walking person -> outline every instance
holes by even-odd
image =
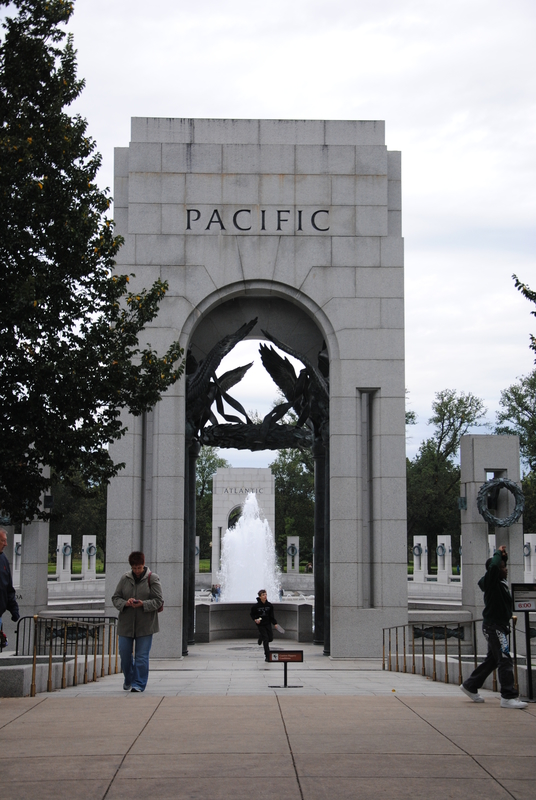
[[[10,566],[8,560],[3,551],[7,546],[7,533],[4,529],[0,529],[0,627],[1,625],[2,616],[6,610],[10,612],[12,621],[15,622],[20,618],[20,614],[15,591],[12,581]],[[0,650],[7,645],[7,640],[2,632],[0,639]]]
[[[272,604],[267,599],[267,593],[265,589],[261,589],[258,594],[256,604],[251,607],[250,615],[258,627],[258,644],[264,646],[265,661],[270,662],[270,649],[269,645],[273,640],[273,636],[272,625],[277,625]]]
[[[161,583],[157,574],[151,572],[145,564],[145,558],[143,552],[135,551],[128,556],[131,569],[122,576],[112,597],[112,602],[119,612],[118,622],[119,651],[124,679],[123,690],[142,693],[146,688],[149,671],[149,657],[153,635],[159,631],[158,611],[163,608],[163,597]]]
[[[513,604],[507,581],[507,555],[506,548],[503,544],[486,563],[486,574],[479,580],[478,585],[484,593],[484,606],[482,630],[488,643],[488,652],[486,658],[459,688],[475,703],[484,703],[484,699],[478,691],[492,672],[497,668],[501,692],[501,708],[524,709],[529,705],[519,699],[518,692],[514,686],[514,674],[512,658],[509,651],[508,637],[513,608]]]

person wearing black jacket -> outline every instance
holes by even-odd
[[[488,643],[487,657],[461,686],[461,690],[475,703],[483,703],[484,699],[478,691],[492,672],[497,668],[501,691],[501,707],[523,709],[529,704],[518,699],[518,691],[514,688],[514,674],[512,658],[509,651],[508,636],[510,629],[509,625],[512,617],[513,604],[507,581],[507,555],[506,548],[503,544],[486,563],[486,574],[479,580],[478,585],[484,593],[483,631]]]
[[[277,624],[274,614],[273,606],[267,600],[267,590],[261,589],[258,594],[257,600],[256,604],[251,607],[250,615],[253,620],[258,626],[258,645],[263,644],[265,656],[265,661],[269,662],[270,649],[269,645],[273,640],[272,626]]]
[[[0,529],[0,624],[2,616],[6,610],[10,612],[12,620],[15,623],[20,617],[19,608],[17,603],[15,590],[13,586],[11,572],[8,560],[3,551],[7,545],[7,534],[4,529]],[[2,645],[4,647],[7,640]]]

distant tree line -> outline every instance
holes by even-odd
[[[438,536],[447,534],[452,537],[454,564],[458,560],[461,526],[458,499],[460,492],[460,468],[457,460],[462,436],[476,427],[483,427],[486,409],[482,400],[471,393],[445,389],[436,393],[428,423],[432,426],[432,435],[421,444],[415,457],[407,460],[407,534],[409,555],[414,535],[427,535],[433,557]],[[300,560],[307,562],[312,561],[314,526],[314,466],[311,451],[289,449],[280,451],[270,466],[275,478],[275,535],[277,556],[281,565],[285,564],[287,535],[300,536]],[[526,502],[522,525],[526,532],[536,532],[536,369],[502,391],[495,426],[487,425],[491,432],[500,435],[518,434],[524,475],[521,482]],[[94,499],[86,499],[72,487],[57,480],[54,490],[54,510],[51,529],[54,539],[50,546],[55,548],[55,537],[58,532],[73,532],[76,546],[83,532],[96,533],[100,546],[105,547],[105,485],[100,486]],[[202,447],[197,465],[197,534],[200,538],[200,557],[208,560],[211,555],[212,527],[212,478],[218,468],[231,466],[214,447]],[[408,410],[405,423],[412,426],[417,421],[414,412]],[[523,294],[536,303],[536,295],[524,286]],[[530,346],[535,349],[534,336]]]
[[[457,504],[460,491],[460,469],[457,459],[461,437],[474,427],[482,426],[486,411],[482,400],[470,393],[443,390],[437,393],[432,408],[433,413],[428,423],[433,426],[433,435],[422,443],[415,457],[407,460],[407,515],[408,549],[412,546],[414,535],[428,535],[431,552],[434,556],[438,535],[452,535],[453,557],[458,558],[461,529],[460,513]],[[494,426],[488,425],[490,432],[500,435],[518,435],[523,473],[521,485],[525,498],[525,509],[523,517],[524,532],[536,532],[536,369],[526,376],[522,376],[511,386],[501,392],[500,407]],[[530,302],[536,303],[536,294],[514,276],[515,286]],[[530,348],[536,352],[536,338],[530,336]],[[406,419],[407,424],[415,424],[415,414]]]
[[[0,444],[0,516],[20,525],[36,517],[51,518],[51,551],[58,533],[71,533],[77,550],[84,532],[94,535],[104,550],[107,482],[125,465],[112,463],[108,445],[124,436],[123,411],[138,415],[150,410],[183,373],[182,351],[175,341],[163,355],[139,344],[146,326],[157,316],[168,285],[158,279],[149,289],[130,287],[131,275],[118,274],[115,260],[122,243],[109,216],[111,198],[95,184],[101,161],[84,119],[67,111],[85,86],[78,76],[73,40],[62,29],[72,15],[75,3],[59,0],[0,0],[0,8],[7,8],[0,32],[0,257],[2,289],[0,296],[0,403],[2,410]],[[427,534],[433,544],[439,534],[451,534],[456,552],[460,534],[458,455],[461,435],[482,424],[486,411],[482,400],[472,394],[445,389],[436,394],[429,421],[433,432],[407,464],[408,544],[416,534]],[[302,560],[312,560],[314,516],[314,474],[310,451],[281,450],[271,465],[276,481],[276,546],[279,559],[284,562],[287,535],[299,535]],[[524,530],[536,532],[536,369],[502,391],[494,433],[519,435],[524,472],[522,486],[526,499]],[[229,465],[214,448],[203,448],[197,467],[197,525],[202,557],[209,557],[211,537],[212,477],[218,467]],[[515,286],[529,302],[536,305],[536,293],[514,275]],[[42,504],[43,493],[54,495],[52,511]],[[415,413],[407,411],[406,423],[415,423]],[[536,353],[536,338],[531,335],[530,348]]]

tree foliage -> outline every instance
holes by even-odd
[[[0,299],[0,399],[3,419],[0,440],[0,508],[15,521],[47,516],[40,506],[40,496],[51,484],[41,468],[48,465],[64,482],[78,481],[94,492],[120,469],[109,458],[108,445],[125,433],[120,417],[122,408],[138,415],[154,406],[164,390],[182,375],[181,350],[175,342],[163,356],[139,344],[139,334],[156,315],[167,286],[161,281],[136,294],[128,292],[129,276],[114,274],[114,260],[121,242],[107,216],[111,198],[94,183],[101,161],[84,119],[65,111],[85,85],[77,76],[73,41],[60,27],[72,16],[74,3],[61,0],[0,0],[0,6],[12,6],[17,13],[4,21],[0,50],[0,251],[2,291]]]
[[[525,508],[523,516],[523,524],[524,532],[536,532],[536,369],[528,375],[519,378],[518,382],[502,392],[500,403],[502,409],[497,415],[497,424],[496,433],[515,433],[519,436],[521,457],[531,470],[522,480],[522,489],[525,496]],[[515,275],[513,275],[515,286],[528,301],[536,305],[536,292],[532,290]],[[536,354],[536,336],[530,334],[530,347]],[[530,314],[536,317],[536,310],[531,310]]]
[[[205,559],[211,557],[212,523],[213,477],[218,468],[226,468],[232,466],[227,460],[218,455],[218,448],[210,446],[203,446],[198,457],[196,467],[196,534],[200,539],[200,557]]]
[[[517,276],[513,275],[514,282],[516,287],[526,299],[536,305],[536,292],[530,289],[526,284],[519,280]],[[530,347],[536,354],[536,336],[530,334]],[[530,313],[531,315],[536,317],[536,310],[531,310]]]
[[[501,392],[500,402],[501,410],[497,412],[495,433],[515,435],[519,437],[521,455],[524,462],[529,465],[531,471],[536,470],[536,369],[528,375],[520,377],[517,382]]]
[[[414,410],[409,410],[406,406],[405,415],[405,425],[408,426],[417,425],[417,416]],[[408,400],[409,390],[406,389],[406,403]]]
[[[53,478],[52,485],[52,492],[54,500],[50,522],[50,553],[56,552],[57,535],[72,535],[73,554],[81,553],[82,539],[84,535],[94,536],[98,548],[104,552],[106,551],[106,506],[107,488],[105,484],[96,487],[93,495],[88,497],[85,491],[85,487],[79,478],[77,487],[76,476],[73,476],[69,484],[62,480]]]
[[[407,460],[407,480],[408,546],[412,545],[414,535],[427,535],[432,546],[438,535],[452,535],[454,551],[458,549],[461,523],[457,504],[460,476],[459,466],[454,461],[459,449],[461,436],[467,433],[470,428],[481,425],[486,412],[483,401],[470,393],[443,390],[436,394],[432,407],[433,414],[428,422],[435,427],[432,436],[421,444],[419,451],[413,460]]]
[[[442,534],[459,534],[460,522],[457,499],[459,495],[460,473],[458,465],[451,460],[439,457],[431,440],[423,442],[414,460],[407,460],[408,543],[411,544],[414,535],[427,535],[433,539]]]
[[[314,521],[314,460],[310,450],[286,449],[278,452],[277,458],[269,465],[275,478],[275,538],[277,555],[281,563],[286,563],[287,536],[300,536],[300,560],[312,561],[313,553]]]
[[[446,459],[455,457],[459,449],[461,437],[467,433],[470,428],[481,426],[486,413],[486,409],[482,400],[471,393],[460,392],[459,394],[454,390],[446,389],[436,393],[436,398],[432,405],[433,414],[427,423],[435,426],[435,431],[430,440],[438,458]]]
[[[521,486],[525,499],[525,506],[523,514],[523,529],[524,533],[536,533],[536,472],[533,471],[524,476],[521,482]]]

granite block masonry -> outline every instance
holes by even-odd
[[[201,360],[218,340],[254,317],[260,318],[251,337],[262,338],[264,328],[315,362],[325,342],[330,372],[329,487],[331,657],[337,658],[380,655],[382,626],[405,623],[407,616],[405,493],[403,243],[401,233],[401,153],[386,150],[383,122],[134,118],[130,144],[115,151],[115,216],[117,232],[126,238],[118,258],[118,271],[135,274],[130,286],[146,287],[159,276],[170,284],[159,315],[144,334],[153,347],[164,348],[177,338]],[[159,634],[153,642],[155,655],[181,656],[183,561],[185,445],[185,382],[180,380],[145,418],[127,418],[128,434],[113,449],[113,458],[128,465],[110,486],[108,505],[107,590],[108,601],[132,549],[143,549],[151,568],[161,576],[166,601]]]

